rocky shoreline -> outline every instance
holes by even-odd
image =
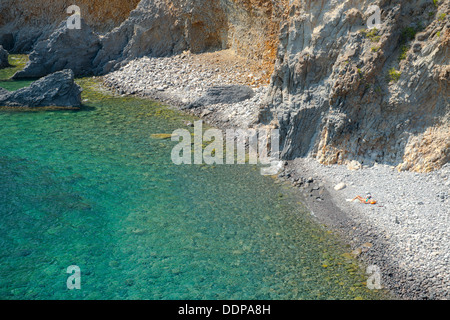
[[[356,163],[347,167],[342,165],[323,166],[308,157],[286,162],[283,172],[277,177],[304,191],[304,201],[318,221],[339,232],[352,247],[352,254],[362,259],[366,265],[376,265],[381,269],[382,284],[403,299],[450,299],[450,250],[447,245],[450,241],[450,164],[445,165],[442,169],[429,173],[398,172],[393,166],[377,164],[370,167]],[[220,128],[247,128],[256,124],[268,91],[267,72],[235,56],[229,51],[194,55],[187,52],[180,55],[162,58],[141,58],[132,61],[118,70],[102,77],[105,86],[122,95],[130,94],[164,102],[201,117],[210,124]],[[188,109],[189,105],[206,94],[208,88],[223,85],[247,85],[254,89],[254,97],[245,101],[232,104],[214,104]],[[377,202],[376,206],[346,201],[358,195],[364,197],[369,192]]]
[[[220,127],[232,127],[247,128],[257,121],[257,114],[268,90],[267,80],[269,74],[264,70],[259,69],[257,65],[250,64],[245,60],[236,56],[229,50],[199,54],[186,53],[169,57],[155,58],[146,57],[132,61],[117,71],[103,76],[103,83],[109,88],[120,94],[131,94],[163,102],[179,108],[203,118],[211,124]],[[188,109],[188,106],[204,96],[209,88],[226,85],[239,85],[251,87],[255,93],[252,98],[245,101],[229,104],[222,103],[206,105]]]

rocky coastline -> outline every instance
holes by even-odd
[[[399,172],[394,166],[382,164],[362,165],[356,161],[347,165],[324,165],[311,158],[305,157],[285,162],[284,168],[276,178],[279,183],[288,183],[302,191],[304,201],[317,221],[340,234],[351,247],[351,254],[359,258],[367,265],[377,265],[381,271],[383,285],[402,299],[450,299],[450,251],[447,245],[450,239],[450,217],[448,211],[450,200],[450,164],[430,173]],[[120,95],[134,95],[160,101],[200,117],[209,124],[221,128],[247,128],[257,125],[258,114],[263,107],[268,90],[267,83],[254,83],[259,75],[252,72],[249,62],[234,63],[232,68],[224,66],[223,60],[209,59],[211,54],[192,54],[187,52],[180,55],[163,58],[146,57],[132,61],[118,70],[102,77],[105,86]],[[250,86],[255,92],[254,97],[242,102],[205,105],[194,108],[186,108],[193,102],[206,94],[208,88],[224,84],[237,84]],[[376,206],[346,201],[359,195],[364,197],[368,191],[377,202]],[[216,52],[215,55],[228,55],[227,61],[235,61],[232,52]]]
[[[448,163],[450,159],[450,68],[448,61],[450,38],[450,4],[446,1],[376,1],[382,11],[380,27],[370,30],[365,27],[372,1],[322,1],[320,7],[310,0],[281,1],[276,5],[270,1],[244,1],[212,0],[206,5],[201,0],[142,0],[123,23],[103,35],[98,34],[87,23],[79,33],[65,27],[64,22],[47,27],[46,33],[50,37],[31,46],[30,63],[14,78],[41,77],[68,68],[77,76],[96,74],[106,87],[121,95],[134,95],[160,101],[200,117],[217,128],[271,127],[280,129],[282,155],[285,165],[278,179],[302,190],[305,202],[317,220],[340,233],[352,245],[352,254],[359,257],[368,265],[380,267],[383,284],[403,299],[450,299],[450,250],[447,245],[450,239],[450,169]],[[0,92],[0,101],[14,98],[13,105],[38,106],[51,101],[42,95],[51,89],[33,84],[41,93]],[[368,192],[378,202],[374,205],[346,201],[358,195],[365,197]],[[79,105],[79,92],[74,88],[75,98],[71,103]],[[73,43],[87,53],[80,56]],[[35,102],[26,99],[31,93]],[[17,48],[20,43],[8,46]]]

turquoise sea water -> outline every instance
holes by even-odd
[[[0,299],[362,299],[378,299],[382,294],[367,289],[364,282],[367,277],[334,236],[315,223],[299,201],[299,195],[289,187],[274,183],[274,178],[261,176],[258,167],[249,165],[189,166],[172,164],[170,154],[175,143],[168,140],[152,138],[151,134],[170,133],[177,128],[185,128],[184,120],[194,121],[186,115],[149,101],[130,97],[116,97],[102,91],[92,79],[78,80],[84,89],[85,106],[80,110],[66,111],[32,111],[0,110]],[[77,264],[81,269],[81,290],[68,290],[66,268]],[[4,88],[12,83],[0,83]]]

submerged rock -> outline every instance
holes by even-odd
[[[9,66],[8,57],[8,52],[4,49],[2,45],[0,45],[0,68],[4,68]]]
[[[72,69],[76,77],[91,75],[93,67],[92,62],[100,48],[99,36],[93,32],[87,24],[82,19],[81,29],[68,29],[66,21],[62,22],[58,28],[50,35],[49,39],[37,43],[30,55],[30,60],[22,71],[17,72],[12,79],[27,78],[37,78],[45,76],[52,73],[66,69]]]
[[[28,87],[11,92],[4,90],[0,90],[0,106],[15,107],[45,107],[49,106],[68,107],[76,107],[81,105],[81,87],[74,82],[74,72],[66,69],[49,75],[34,82]]]

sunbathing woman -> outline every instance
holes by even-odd
[[[369,194],[365,200],[364,198],[360,196],[356,196],[356,197],[350,201],[353,201],[357,199],[358,200],[362,203],[369,204],[374,204],[378,203],[376,201],[372,199],[370,195]]]

